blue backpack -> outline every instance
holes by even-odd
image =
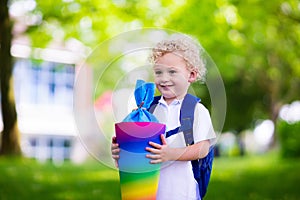
[[[176,133],[182,131],[184,135],[186,145],[188,146],[194,144],[193,130],[194,114],[195,107],[198,102],[200,102],[200,99],[188,93],[184,98],[180,111],[180,121],[181,125],[179,129],[178,129]],[[198,183],[201,200],[205,195],[209,184],[214,156],[214,148],[213,146],[209,148],[209,152],[207,156],[201,159],[191,161],[193,170],[194,177]],[[161,97],[162,96],[155,96],[153,101],[150,106],[149,111],[151,113],[153,113],[157,104]],[[168,133],[167,136],[168,138]]]

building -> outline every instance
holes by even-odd
[[[81,144],[78,138],[73,109],[74,91],[74,84],[76,75],[76,71],[79,67],[76,63],[75,57],[79,58],[67,51],[51,49],[40,49],[40,55],[48,55],[41,60],[30,59],[24,52],[28,47],[14,44],[12,48],[12,54],[14,57],[14,68],[13,72],[15,97],[18,117],[18,124],[21,134],[21,147],[24,155],[31,158],[35,158],[41,161],[52,160],[56,163],[60,163],[67,159],[77,160],[83,160],[83,158],[79,158],[71,154],[76,148],[80,148],[81,154],[86,157],[87,153]],[[83,85],[80,96],[88,98],[90,96],[83,94],[90,92],[85,90]],[[73,55],[74,59],[70,59]]]

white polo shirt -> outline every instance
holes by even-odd
[[[194,178],[192,168],[191,161],[170,161],[162,164],[160,172],[160,176],[158,189],[157,194],[157,200],[167,200],[171,199],[182,200],[197,200],[201,199],[199,194],[198,185],[197,181]],[[209,112],[201,103],[198,103],[195,108],[193,129],[194,143],[205,140],[210,140],[211,145],[214,145],[216,141],[216,136],[212,124]],[[175,100],[169,105],[161,98],[153,113],[156,116],[160,123],[166,124],[166,132],[174,129],[180,126],[180,122],[179,118],[181,105],[183,100]],[[175,148],[181,148],[186,146],[184,138],[183,131],[166,138],[168,146]]]

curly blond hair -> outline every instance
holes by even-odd
[[[157,59],[167,53],[175,53],[176,55],[180,55],[186,62],[188,70],[197,72],[197,80],[205,81],[206,69],[206,67],[204,61],[201,57],[202,52],[203,50],[200,45],[198,41],[189,37],[180,35],[180,36],[173,39],[172,40],[172,36],[169,40],[164,40],[156,44],[156,45],[152,50],[151,55],[150,53],[149,59],[151,63],[156,63]]]

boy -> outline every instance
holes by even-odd
[[[192,166],[190,161],[205,157],[208,153],[210,146],[214,144],[215,135],[209,113],[207,109],[202,104],[198,103],[195,108],[193,130],[194,144],[186,147],[183,132],[179,132],[168,137],[161,135],[162,145],[149,141],[150,146],[145,149],[150,152],[147,156],[152,164],[162,163],[157,194],[157,200],[164,200],[172,199],[181,200],[197,200],[201,199],[199,193],[198,184],[193,175]],[[200,51],[199,46],[190,38],[182,37],[176,39],[163,41],[159,43],[152,50],[151,59],[154,64],[154,81],[161,94],[161,98],[153,113],[160,123],[166,124],[166,132],[174,130],[181,125],[179,118],[181,105],[191,83],[199,79],[204,79],[206,69],[204,64],[200,57]],[[118,144],[112,143],[112,150],[113,158],[117,160],[119,151]]]

